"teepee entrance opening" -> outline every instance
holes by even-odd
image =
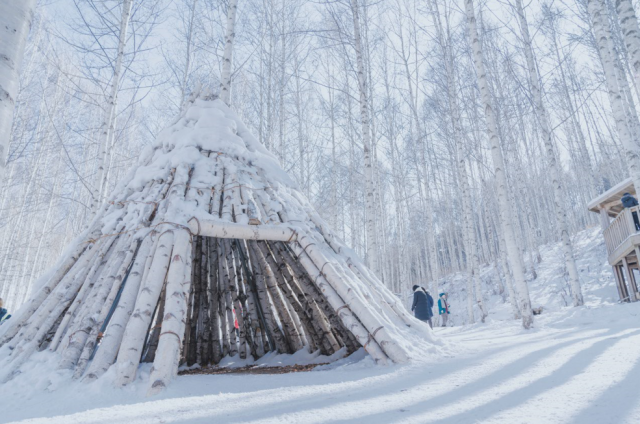
[[[195,236],[192,243],[191,288],[187,301],[187,308],[180,363],[189,366],[197,365],[204,366],[217,364],[226,356],[252,357],[257,359],[269,352],[292,354],[303,348],[329,357],[344,347],[346,355],[356,351],[361,345],[343,324],[285,242],[279,241],[229,239]],[[142,357],[142,362],[153,362],[160,338],[167,293],[166,286],[162,291]]]

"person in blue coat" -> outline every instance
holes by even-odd
[[[433,313],[432,309],[434,305],[433,299],[428,293],[428,292],[418,285],[413,285],[413,302],[411,310],[413,311],[416,318],[423,321],[427,322],[432,329],[432,319]]]
[[[7,309],[3,307],[3,300],[4,299],[0,298],[0,324],[1,324],[6,320],[12,316],[10,314],[9,316]]]
[[[447,294],[443,292],[444,293],[440,293],[439,298],[438,304],[439,308],[439,313],[442,319],[442,326],[445,327],[447,326],[448,316],[450,314],[449,305],[447,299]]]
[[[628,192],[623,195],[621,199],[622,204],[625,209],[634,207],[639,206],[638,200],[629,193]],[[640,222],[636,211],[632,211],[632,215],[636,229],[636,231],[640,231]]]

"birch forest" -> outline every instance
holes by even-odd
[[[590,200],[630,176],[640,188],[640,120],[636,103],[640,102],[640,33],[633,0],[227,0],[0,0],[0,63],[0,296],[11,311],[21,307],[70,243],[89,225],[97,210],[160,131],[173,123],[189,99],[204,91],[215,93],[235,110],[262,145],[272,152],[326,222],[404,302],[416,283],[438,293],[439,279],[454,272],[465,273],[467,306],[465,322],[483,321],[488,313],[478,271],[482,264],[491,263],[501,272],[492,289],[512,305],[513,317],[529,328],[533,319],[528,284],[537,278],[541,245],[561,241],[567,291],[574,306],[584,304],[571,236],[600,222],[585,206]]]

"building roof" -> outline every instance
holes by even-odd
[[[622,211],[623,207],[620,200],[625,193],[628,192],[635,196],[637,194],[631,178],[627,178],[602,194],[590,201],[587,206],[589,211],[598,213],[604,208],[610,216],[615,217]]]

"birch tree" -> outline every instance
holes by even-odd
[[[353,23],[353,38],[357,67],[357,75],[360,105],[360,118],[362,130],[362,137],[364,157],[364,171],[366,191],[365,193],[366,211],[367,257],[369,266],[377,273],[379,269],[378,264],[378,253],[376,219],[376,209],[375,205],[376,197],[376,187],[372,163],[370,118],[368,93],[366,77],[364,64],[362,40],[360,28],[360,14],[358,0],[351,0],[351,8]]]
[[[640,187],[640,160],[638,153],[640,142],[638,133],[631,133],[625,112],[625,108],[616,75],[616,71],[614,67],[614,58],[615,52],[610,49],[610,30],[608,20],[605,14],[600,0],[588,0],[588,10],[591,17],[598,50],[600,56],[610,103],[614,118],[618,135],[626,152],[627,163],[629,171],[635,187]]]
[[[109,145],[115,130],[115,123],[117,107],[118,94],[124,56],[124,51],[127,38],[127,31],[132,8],[133,0],[123,0],[119,30],[118,43],[115,61],[113,67],[113,73],[106,103],[103,113],[104,120],[101,126],[101,132],[98,145],[97,170],[93,184],[91,210],[93,215],[96,213],[98,207],[102,200]]]
[[[444,62],[445,81],[448,103],[448,113],[453,134],[455,149],[455,160],[457,164],[457,170],[461,189],[464,219],[463,240],[467,257],[467,266],[469,273],[469,277],[467,281],[467,307],[468,319],[470,323],[475,322],[473,306],[476,301],[481,313],[481,319],[484,323],[487,314],[483,299],[478,275],[479,269],[477,250],[477,241],[475,232],[472,208],[471,190],[465,157],[464,145],[466,138],[462,128],[461,113],[458,101],[457,86],[457,76],[454,69],[455,65],[451,48],[451,40],[449,34],[445,32],[441,20],[440,12],[436,2],[428,0],[429,11],[436,31],[436,40]]]
[[[630,63],[633,73],[636,90],[640,92],[640,29],[634,8],[631,0],[615,0],[615,4],[619,19],[623,35],[625,45],[630,58]]]
[[[229,0],[227,15],[227,19],[225,39],[225,44],[222,68],[220,90],[220,99],[230,106],[231,75],[233,52],[233,46],[235,35],[235,30],[236,16],[238,0]]]
[[[515,236],[513,217],[509,202],[508,184],[505,172],[505,164],[496,125],[496,118],[493,108],[486,75],[482,48],[478,33],[473,0],[465,0],[465,7],[468,24],[469,39],[473,52],[473,58],[477,76],[477,81],[482,99],[491,151],[497,191],[500,219],[503,229],[505,244],[504,248],[507,252],[509,263],[514,275],[522,318],[523,328],[528,329],[533,325],[533,317],[527,282],[525,278],[522,260]]]
[[[4,181],[6,170],[6,160],[13,122],[14,108],[19,88],[19,73],[33,17],[33,11],[36,1],[32,0],[6,1],[0,2],[0,59],[0,108],[0,182]]]
[[[575,261],[571,239],[566,218],[566,209],[563,204],[564,194],[560,177],[559,166],[556,158],[552,132],[548,114],[542,99],[539,74],[535,63],[531,37],[529,31],[527,21],[522,4],[522,0],[515,0],[515,7],[518,18],[527,66],[530,88],[535,109],[545,148],[551,180],[553,188],[556,223],[560,235],[566,268],[568,272],[573,302],[574,306],[580,306],[584,304],[577,268]]]

